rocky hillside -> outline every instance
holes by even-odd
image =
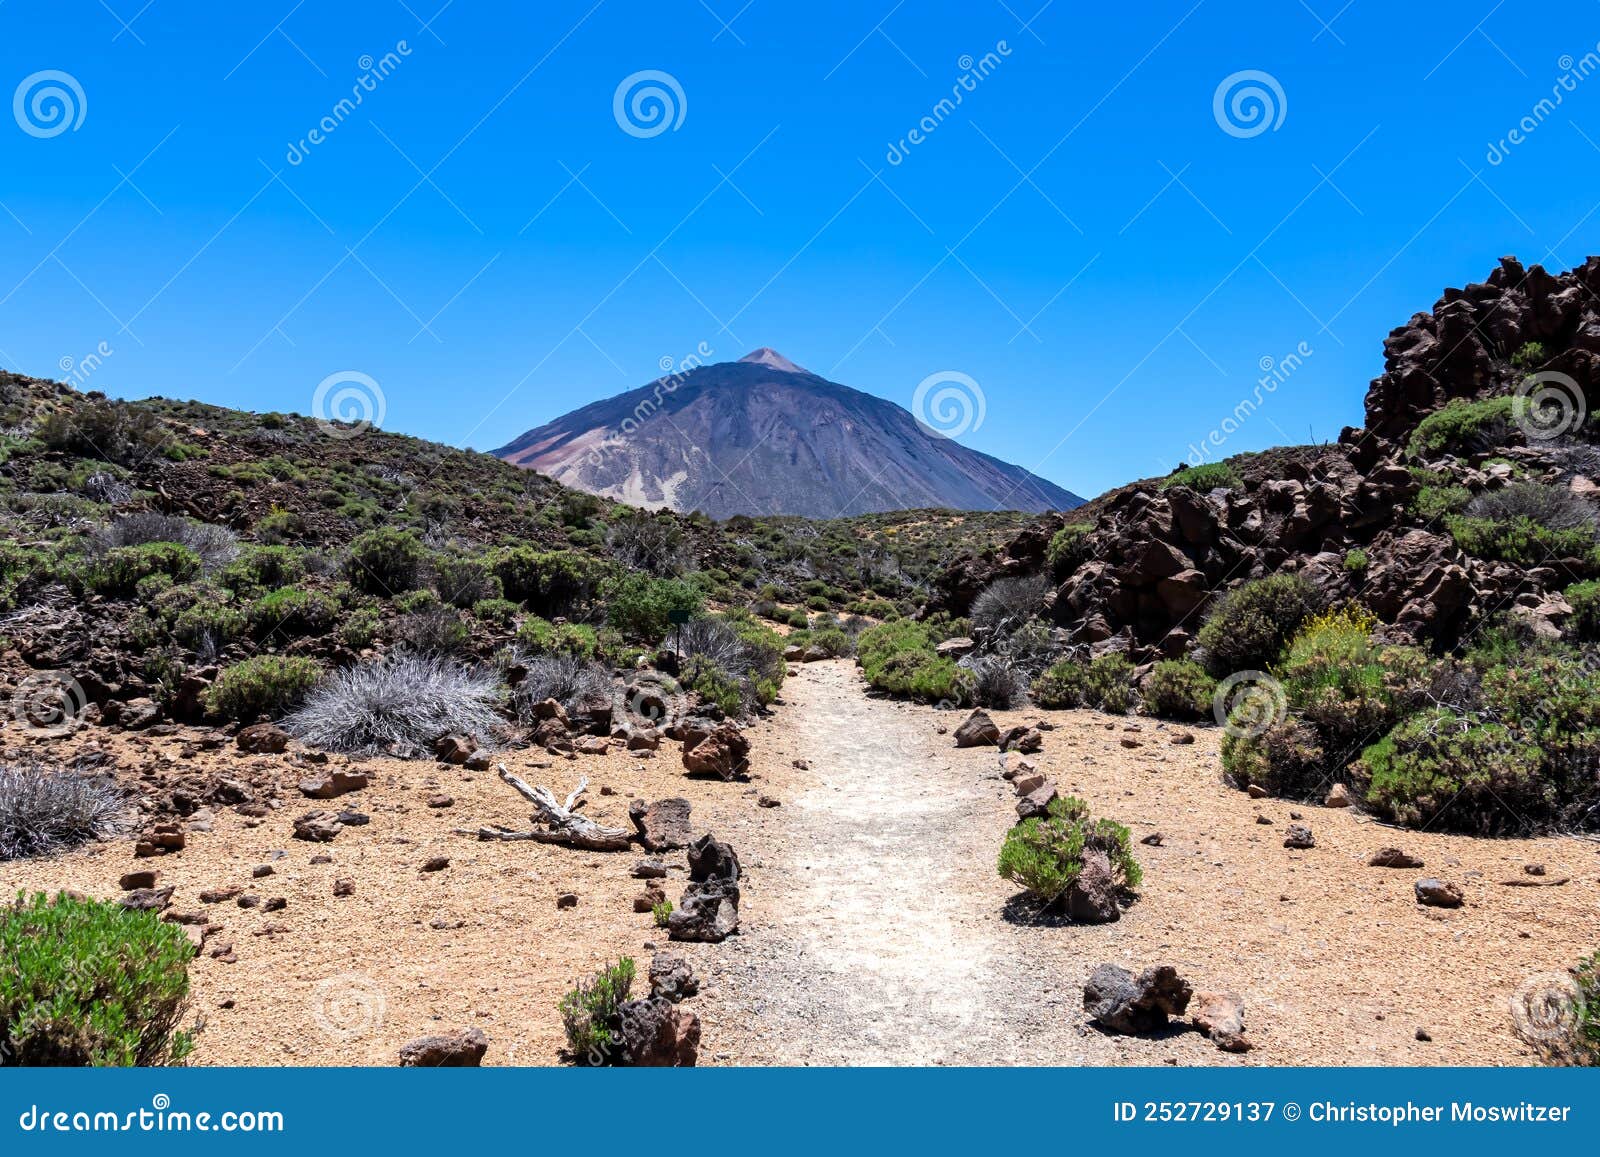
[[[1588,414],[1600,395],[1600,258],[1559,276],[1508,257],[1482,282],[1447,291],[1430,312],[1416,314],[1384,341],[1385,369],[1368,390],[1364,426],[1344,429],[1337,443],[1249,454],[1121,487],[1078,510],[1041,519],[1010,542],[949,569],[928,609],[964,615],[979,592],[1001,577],[1045,574],[1047,614],[1077,643],[1101,652],[1126,651],[1138,662],[1184,654],[1219,593],[1266,575],[1288,571],[1308,578],[1328,605],[1356,601],[1380,618],[1386,639],[1448,649],[1494,616],[1512,612],[1546,635],[1557,633],[1572,611],[1561,592],[1600,573],[1594,526],[1600,453]]]
[[[715,519],[738,515],[797,515],[821,519],[914,508],[1045,511],[1073,509],[1082,499],[1044,479],[931,432],[903,407],[817,376],[769,349],[758,350],[737,362],[696,366],[630,392],[583,407],[526,433],[494,452],[509,462],[550,475],[566,485],[642,507],[701,512]]]

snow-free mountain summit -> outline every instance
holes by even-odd
[[[762,347],[736,362],[707,364],[581,408],[522,435],[493,453],[509,462],[547,474],[566,485],[642,507],[702,512],[712,517],[779,514],[823,518],[914,508],[1062,510],[1080,506],[1082,498],[1024,469],[976,451],[926,429],[904,407],[815,375],[772,349]]]

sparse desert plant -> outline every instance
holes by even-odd
[[[628,1000],[635,974],[635,963],[630,957],[622,957],[617,964],[604,968],[588,982],[580,982],[560,1000],[558,1006],[571,1056],[580,1065],[598,1066],[616,1063],[620,1056],[618,1036],[620,1006]]]
[[[1368,568],[1370,561],[1367,552],[1360,548],[1352,548],[1344,553],[1342,564],[1345,571],[1352,575],[1359,576],[1364,574]]]
[[[470,631],[460,611],[451,607],[435,606],[403,616],[396,625],[395,639],[404,646],[419,654],[449,656],[460,654],[466,650],[470,642]]]
[[[177,1027],[187,1008],[189,989],[187,966],[195,951],[179,925],[161,922],[153,912],[130,911],[115,902],[72,898],[63,894],[52,900],[41,893],[0,908],[0,957],[7,962],[0,984],[0,1064],[31,1066],[154,1066],[180,1063],[192,1048],[192,1037]]]
[[[672,901],[668,900],[653,905],[652,912],[655,926],[663,928],[668,926],[670,916],[674,908]]]
[[[690,559],[684,546],[682,532],[675,518],[666,512],[651,512],[639,510],[623,516],[607,528],[606,545],[612,556],[628,570],[646,572],[662,577],[671,577],[682,573],[689,565]]]
[[[178,543],[158,542],[112,548],[90,565],[85,573],[85,583],[92,590],[114,597],[124,597],[133,593],[142,581],[153,576],[161,575],[177,583],[188,582],[201,572],[201,560],[190,548]]]
[[[1452,514],[1445,519],[1445,526],[1457,546],[1464,552],[1487,560],[1511,562],[1523,566],[1541,566],[1554,560],[1575,559],[1579,566],[1590,573],[1600,569],[1594,529],[1589,527],[1552,530],[1526,516],[1503,520]]]
[[[529,616],[520,623],[515,636],[518,646],[532,653],[568,653],[591,658],[598,652],[598,639],[595,630],[588,625],[567,623],[554,624],[536,616]]]
[[[1593,531],[1596,524],[1596,511],[1588,502],[1565,487],[1530,481],[1513,483],[1497,490],[1488,491],[1473,499],[1464,511],[1469,518],[1482,518],[1500,522],[1512,522],[1524,518],[1549,531],[1565,531],[1583,528]]]
[[[312,690],[301,707],[285,720],[285,729],[311,746],[330,751],[371,754],[389,751],[403,758],[416,756],[444,734],[462,734],[486,742],[498,731],[500,720],[494,708],[501,697],[501,685],[492,672],[472,670],[438,657],[399,653],[377,661],[339,670]]]
[[[249,612],[250,624],[258,636],[265,637],[281,632],[285,636],[319,635],[331,629],[339,617],[339,607],[333,598],[320,592],[298,587],[290,586],[271,591],[253,604]]]
[[[526,604],[534,614],[546,617],[572,614],[588,606],[603,578],[605,568],[592,557],[573,550],[542,551],[531,547],[519,546],[499,550],[492,559],[492,566],[502,585],[505,597]]]
[[[1546,349],[1542,342],[1536,341],[1527,341],[1511,355],[1510,362],[1514,367],[1524,370],[1532,370],[1546,361],[1547,357]]]
[[[999,579],[992,583],[979,593],[973,601],[970,616],[974,628],[1007,634],[1019,628],[1040,611],[1048,588],[1044,575],[1033,575]]]
[[[1015,663],[1007,656],[995,654],[970,657],[961,663],[971,674],[970,700],[977,706],[1004,710],[1020,705],[1026,698],[1028,682]]]
[[[1472,492],[1463,486],[1424,485],[1418,491],[1411,504],[1411,511],[1425,521],[1433,522],[1465,510],[1472,500]]]
[[[193,551],[207,571],[224,566],[233,561],[239,552],[237,536],[224,527],[155,512],[134,512],[118,518],[92,536],[91,545],[100,554],[119,548],[157,543],[177,543]]]
[[[1247,582],[1219,598],[1197,635],[1197,642],[1204,653],[1206,669],[1219,678],[1244,670],[1265,670],[1278,656],[1288,639],[1317,609],[1317,594],[1311,583],[1299,575],[1281,574]]]
[[[1048,905],[1061,901],[1081,873],[1085,853],[1094,849],[1102,852],[1108,857],[1115,883],[1121,888],[1136,889],[1142,880],[1142,870],[1132,854],[1129,829],[1108,819],[1091,820],[1088,804],[1074,797],[1059,797],[1052,801],[1045,816],[1026,819],[1012,828],[1003,842],[998,859],[999,875],[1024,887],[1030,894]]]
[[[1328,788],[1327,756],[1316,728],[1306,721],[1290,717],[1260,730],[1247,727],[1231,729],[1223,738],[1221,752],[1225,780],[1241,790],[1254,785],[1275,796],[1293,799],[1309,798]]]
[[[856,640],[857,660],[869,684],[876,689],[894,695],[902,695],[926,702],[961,703],[967,694],[967,673],[959,669],[954,660],[937,654],[929,631],[924,625],[906,620],[895,620],[864,630]]]
[[[1184,660],[1163,660],[1156,663],[1141,688],[1142,703],[1146,713],[1154,717],[1179,720],[1198,720],[1210,717],[1213,710],[1212,702],[1218,682],[1195,661]]]
[[[226,719],[252,722],[261,715],[278,716],[296,705],[317,684],[322,670],[313,660],[296,656],[259,655],[242,661],[223,670],[207,694],[207,707],[211,714]]]
[[[519,609],[517,604],[502,598],[489,598],[480,600],[472,605],[472,613],[479,621],[501,627],[508,627],[513,623]]]
[[[555,652],[526,658],[518,657],[517,661],[526,667],[526,673],[515,689],[513,699],[518,715],[525,720],[531,717],[532,707],[553,698],[569,711],[586,702],[610,698],[612,690],[611,677],[604,667],[594,661],[572,653]]]
[[[121,831],[128,809],[128,802],[111,777],[26,765],[0,765],[0,861],[48,855]]]

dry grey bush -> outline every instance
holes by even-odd
[[[303,706],[285,720],[285,729],[309,745],[329,751],[371,754],[388,751],[407,759],[424,753],[440,736],[459,733],[486,742],[501,728],[495,708],[503,693],[500,682],[493,672],[469,669],[435,656],[397,654],[374,662],[337,671],[309,694]]]
[[[0,766],[0,860],[52,854],[91,840],[113,834],[124,827],[128,802],[108,776],[46,769],[35,765]]]
[[[210,570],[227,564],[237,556],[239,550],[237,537],[225,527],[191,521],[181,517],[146,511],[132,513],[118,518],[92,536],[90,545],[101,551],[156,542],[177,543],[189,548],[199,557],[204,568]]]
[[[533,706],[548,699],[554,699],[570,711],[579,704],[598,699],[610,700],[612,693],[612,680],[606,669],[599,663],[571,653],[554,653],[528,658],[517,657],[516,661],[526,667],[527,673],[514,691],[514,702],[518,716],[526,720],[531,717]]]

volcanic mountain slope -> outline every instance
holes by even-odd
[[[1029,472],[928,431],[903,407],[814,375],[771,349],[760,349],[737,362],[706,365],[584,407],[526,433],[493,453],[510,462],[551,476],[566,485],[642,507],[702,512],[712,517],[777,514],[822,518],[916,508],[1043,511],[1073,509],[1083,499]]]

